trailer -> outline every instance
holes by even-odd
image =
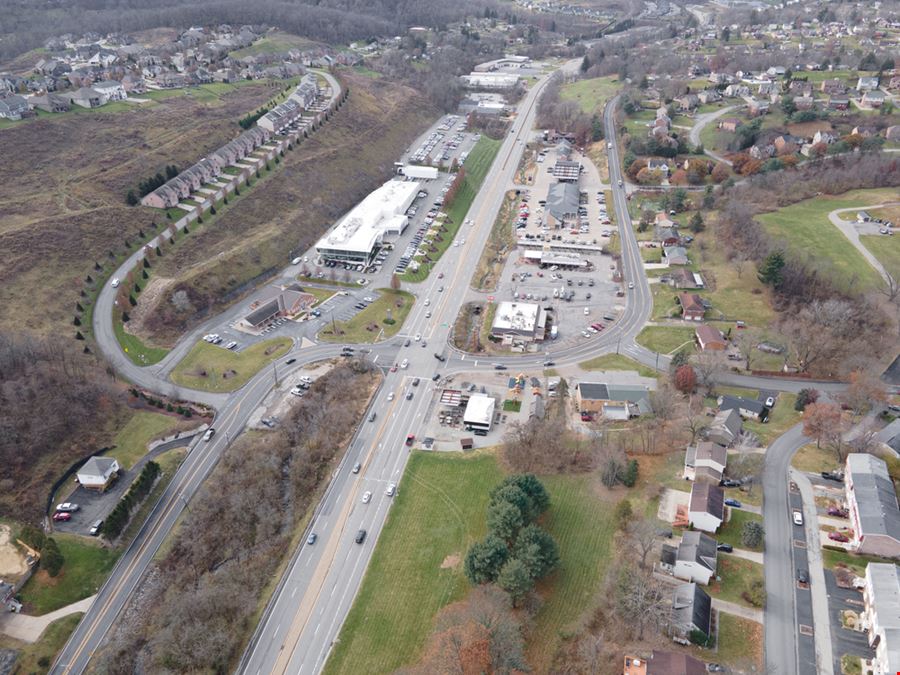
[[[406,177],[424,180],[433,180],[438,178],[438,169],[434,167],[405,164],[397,168],[397,173]]]

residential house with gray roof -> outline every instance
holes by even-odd
[[[844,484],[851,528],[854,535],[851,545],[852,549],[861,554],[900,558],[900,509],[894,487],[886,463],[879,458],[867,453],[852,453],[847,456]]]

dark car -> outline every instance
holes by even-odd
[[[549,367],[555,365],[555,362],[553,361],[545,361],[543,365],[545,366],[543,367]]]
[[[406,396],[406,400],[412,400],[414,395],[412,390],[411,390],[407,392]]]
[[[296,358],[291,358],[286,361],[286,365],[290,365],[296,362]]]
[[[725,543],[721,543],[717,545],[717,551],[728,553],[733,552],[733,545]]]
[[[436,373],[432,376],[432,380],[436,382],[437,381],[440,379],[440,375],[437,373]]]
[[[741,484],[740,481],[732,479],[724,479],[720,481],[720,486],[725,487],[733,488],[734,487],[740,487]]]
[[[741,502],[737,500],[732,498],[729,498],[724,500],[725,505],[736,508],[740,508],[742,506]]]
[[[355,537],[355,541],[357,544],[361,544],[364,542],[366,535],[366,530],[362,529],[360,529],[357,533]]]
[[[415,377],[412,382],[412,386],[416,387],[418,386],[420,382],[420,378],[419,377]]]
[[[840,473],[834,472],[820,472],[823,479],[830,480],[841,483],[843,482],[843,477]]]
[[[797,569],[797,578],[800,583],[809,584],[809,576],[807,570],[801,569]]]
[[[411,434],[407,436],[405,443],[406,446],[411,447],[413,444],[415,440],[415,436]]]
[[[505,365],[501,364],[495,364],[494,367],[495,370],[506,370],[507,368]]]
[[[440,354],[436,353],[435,352],[434,356],[436,359],[442,362],[443,362],[446,360],[444,356]]]

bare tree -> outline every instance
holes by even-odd
[[[707,392],[712,393],[715,388],[715,382],[716,376],[723,372],[726,368],[726,363],[724,354],[720,351],[704,350],[697,355],[693,364],[697,375],[698,385],[706,389]]]
[[[637,633],[636,640],[642,640],[647,627],[652,625],[661,626],[669,609],[670,595],[664,584],[649,573],[623,563],[614,573],[613,591],[616,612],[620,619],[628,624]]]
[[[648,518],[644,518],[629,523],[627,530],[628,540],[638,555],[640,569],[646,569],[647,557],[655,546],[657,538],[657,526],[654,521]]]

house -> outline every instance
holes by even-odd
[[[724,95],[729,98],[746,97],[750,95],[750,90],[747,85],[739,84],[731,84],[726,87],[724,91]]]
[[[777,85],[773,82],[765,81],[759,84],[757,92],[758,96],[762,97],[769,96],[777,91]]]
[[[171,208],[177,205],[181,198],[179,191],[167,183],[141,198],[141,204],[145,206],[164,209]]]
[[[704,533],[696,531],[686,531],[676,550],[672,573],[677,578],[703,585],[708,585],[710,578],[716,573],[717,559],[717,544],[716,540]]]
[[[868,92],[879,88],[879,78],[876,76],[862,76],[864,77],[859,77],[856,86],[856,92]]]
[[[870,138],[877,135],[877,131],[874,127],[868,126],[855,126],[851,131],[851,135],[859,136],[863,138]]]
[[[706,481],[695,481],[692,485],[688,511],[689,522],[697,529],[707,532],[715,532],[725,519],[724,502],[724,492],[722,488]]]
[[[756,400],[726,395],[719,397],[718,402],[719,410],[735,410],[740,414],[742,418],[763,421],[768,417],[768,411],[764,404]]]
[[[768,113],[770,106],[769,102],[754,99],[748,103],[748,111],[751,117],[761,116]]]
[[[719,411],[715,416],[712,423],[706,431],[705,436],[711,442],[727,447],[732,445],[739,440],[742,430],[742,419],[738,411],[730,408],[729,410]]]
[[[681,268],[670,271],[667,275],[669,284],[679,289],[692,289],[704,287],[704,282],[700,274],[684,268]]]
[[[710,479],[717,484],[723,477],[727,462],[727,453],[725,447],[711,441],[702,441],[686,448],[683,476],[686,480]]]
[[[799,96],[794,99],[794,104],[797,110],[802,111],[808,111],[813,109],[815,105],[815,99],[811,96]]]
[[[652,412],[649,397],[649,391],[646,387],[618,385],[605,383],[579,382],[575,388],[575,399],[577,408],[580,412],[597,413],[616,419],[622,418],[627,419]]]
[[[893,125],[886,128],[884,132],[885,138],[890,141],[900,141],[900,125]]]
[[[93,84],[91,88],[105,96],[107,101],[120,101],[127,99],[127,93],[122,83],[114,80],[103,80]]]
[[[869,646],[875,649],[875,656],[872,660],[871,672],[877,675],[892,675],[900,671],[900,568],[896,565],[888,563],[869,563],[866,568],[863,590],[864,609],[861,618],[862,628],[867,631]]]
[[[702,351],[722,351],[726,349],[727,344],[722,332],[718,329],[708,325],[701,325],[696,328],[695,333],[695,338]]]
[[[831,96],[829,100],[829,105],[832,109],[837,110],[847,110],[849,107],[849,98],[845,96]]]
[[[676,587],[674,594],[672,609],[671,624],[674,634],[687,639],[693,631],[701,631],[706,637],[710,635],[712,623],[712,610],[710,597],[697,583],[686,583]]]
[[[70,111],[70,104],[63,96],[52,93],[48,93],[41,96],[34,96],[29,101],[32,108],[36,108],[53,113],[60,113]]]
[[[872,90],[866,92],[863,96],[860,102],[863,107],[872,108],[879,108],[885,103],[885,93],[879,90]]]
[[[705,315],[706,308],[701,297],[694,293],[680,293],[676,299],[681,306],[683,319],[691,321],[702,321]]]
[[[719,123],[718,126],[719,129],[730,133],[735,133],[740,126],[742,126],[742,121],[737,118],[726,118]]]
[[[29,114],[31,110],[25,98],[18,95],[12,95],[0,99],[0,118],[12,120],[20,120]]]
[[[652,172],[657,171],[661,173],[666,178],[669,174],[669,166],[665,159],[649,158],[647,166],[648,170]]]
[[[76,473],[77,479],[80,485],[85,488],[103,491],[114,481],[120,468],[116,459],[108,457],[95,456],[88,459],[82,467]]]
[[[654,650],[648,660],[633,656],[625,656],[624,663],[623,675],[705,675],[707,671],[705,664],[701,661],[688,654],[677,652],[658,651]]]
[[[701,104],[705,105],[720,101],[722,100],[722,95],[716,89],[708,89],[700,92],[697,96]]]
[[[889,90],[895,90],[900,89],[900,75],[894,75],[889,82],[887,86]]]
[[[804,139],[790,134],[782,134],[775,138],[773,142],[777,155],[782,155],[793,154],[799,151],[800,146],[804,143]]]
[[[815,145],[822,143],[826,145],[829,145],[836,142],[837,138],[833,133],[819,129],[821,130],[817,130],[812,139],[812,144]]]
[[[700,105],[700,100],[698,96],[694,94],[686,94],[686,95],[673,99],[681,112],[688,112],[693,110]]]
[[[677,246],[680,242],[680,235],[675,227],[656,225],[654,233],[654,240],[661,243],[664,246]]]
[[[687,250],[680,246],[663,246],[663,256],[665,264],[669,266],[674,265],[689,265],[690,261],[687,256]]]
[[[846,91],[846,87],[840,79],[835,78],[833,79],[826,79],[822,81],[820,88],[821,92],[831,95],[843,95]]]
[[[70,103],[85,108],[96,108],[104,105],[107,101],[104,95],[96,91],[89,87],[82,87],[75,91],[67,94]]]
[[[299,285],[294,284],[287,286],[271,285],[265,288],[255,300],[249,306],[249,311],[241,320],[241,325],[252,330],[260,330],[276,319],[284,317],[288,318],[295,317],[306,312],[313,307],[317,300],[314,295],[304,292]]]
[[[866,453],[852,453],[847,456],[845,468],[845,481],[844,485],[851,527],[854,534],[851,549],[861,554],[900,558],[900,509],[887,465],[882,459]]]

